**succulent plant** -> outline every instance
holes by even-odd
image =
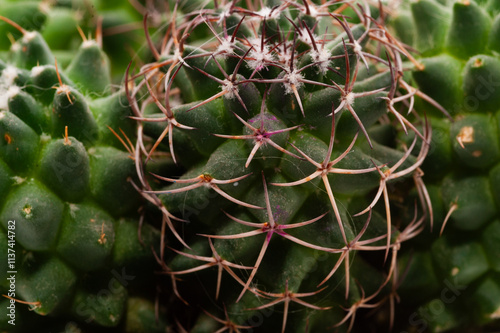
[[[400,291],[404,299],[418,309],[410,313],[403,324],[417,331],[479,331],[483,324],[498,328],[500,315],[500,259],[499,184],[500,156],[499,152],[500,70],[500,7],[498,1],[443,1],[419,0],[401,7],[391,24],[405,42],[421,52],[417,60],[421,64],[412,71],[412,77],[419,89],[433,98],[449,112],[451,118],[441,117],[435,106],[420,102],[419,109],[425,109],[430,116],[433,132],[429,153],[422,167],[434,209],[437,230],[415,244],[414,252],[402,254],[402,267],[408,267],[405,280]]]
[[[166,326],[162,319],[155,329],[148,316],[153,315],[154,278],[153,274],[154,260],[151,250],[159,240],[159,230],[145,222],[138,210],[144,203],[132,184],[136,176],[133,147],[129,144],[135,135],[135,122],[128,117],[132,114],[124,89],[112,90],[109,61],[98,41],[86,37],[66,69],[58,68],[56,59],[40,32],[27,30],[3,15],[1,20],[16,28],[21,36],[11,47],[7,57],[0,61],[0,227],[0,291],[4,296],[0,301],[0,330],[12,332],[41,331],[103,331],[152,332]]]
[[[0,1],[0,258],[5,258],[0,265],[0,330],[23,332],[29,330],[99,332],[332,332],[401,330],[410,332],[475,331],[498,328],[500,305],[499,220],[500,4],[493,0],[431,0],[403,1],[340,0],[184,1],[52,1]],[[14,303],[16,316],[7,316]],[[370,320],[354,320],[371,314]]]
[[[432,217],[429,195],[421,178],[421,166],[429,149],[431,130],[424,112],[418,112],[413,103],[417,96],[435,105],[433,99],[408,84],[407,69],[419,64],[385,26],[385,7],[376,2],[358,1],[216,1],[208,3],[177,2],[171,6],[169,27],[151,34],[145,29],[153,60],[134,70],[128,68],[125,88],[138,125],[135,161],[142,195],[162,212],[162,244],[157,256],[165,279],[169,315],[179,324],[179,331],[203,332],[226,331],[295,332],[352,331],[357,311],[385,306],[393,319],[399,281],[397,259],[401,244],[417,235]],[[407,204],[416,214],[407,218]]]

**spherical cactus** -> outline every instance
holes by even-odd
[[[194,332],[233,331],[285,332],[324,331],[328,329],[352,330],[357,310],[381,307],[393,308],[399,281],[396,263],[401,244],[421,232],[427,218],[432,216],[428,193],[421,178],[421,165],[428,151],[431,133],[425,113],[413,107],[415,95],[431,100],[406,82],[407,59],[416,63],[405,46],[386,29],[384,8],[368,1],[327,1],[320,4],[310,1],[215,1],[205,5],[179,2],[172,5],[168,27],[151,35],[145,30],[153,61],[144,65],[135,73],[127,72],[127,94],[139,126],[135,161],[139,174],[142,196],[162,211],[164,231],[158,260],[172,296],[166,302],[180,328]],[[405,146],[398,141],[396,127],[401,127],[402,136],[412,138]],[[417,214],[405,219],[401,206],[409,205]],[[413,189],[418,198],[408,195]]]
[[[132,113],[124,89],[112,89],[108,58],[98,41],[86,38],[67,67],[62,69],[42,35],[36,30],[27,30],[8,18],[1,16],[1,20],[14,27],[21,36],[11,47],[7,57],[0,62],[0,254],[2,258],[0,277],[1,303],[0,330],[12,332],[69,330],[90,331],[124,331],[129,324],[139,328],[133,332],[152,332],[153,323],[144,323],[142,319],[155,314],[151,310],[155,289],[153,271],[154,258],[151,250],[159,241],[159,231],[151,225],[142,222],[139,210],[144,203],[133,185],[138,182],[134,162],[134,147],[129,144],[135,135],[135,123],[130,117]],[[163,320],[158,325],[167,326]]]
[[[437,229],[430,235],[415,244],[414,252],[403,254],[401,267],[407,267],[408,272],[401,288],[401,294],[413,308],[409,314],[410,320],[406,320],[403,324],[419,331],[479,331],[483,325],[492,325],[491,331],[497,330],[500,307],[499,259],[498,240],[500,236],[498,202],[499,139],[500,89],[499,26],[500,18],[498,1],[443,1],[421,0],[409,3],[399,8],[399,15],[393,18],[394,29],[406,35],[405,42],[413,45],[421,53],[417,59],[421,66],[415,68],[412,73],[413,80],[421,91],[425,92],[449,112],[452,118],[444,118],[437,111],[437,105],[419,101],[419,108],[426,110],[430,116],[433,132],[428,156],[422,167],[434,209]]]

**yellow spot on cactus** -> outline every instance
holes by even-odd
[[[464,143],[473,143],[474,141],[474,128],[471,126],[465,126],[461,128],[459,133],[456,138],[461,147],[465,149]]]
[[[480,58],[476,58],[473,64],[474,69],[475,68],[482,67],[483,63],[483,60]]]
[[[454,276],[455,276],[459,273],[460,269],[458,267],[454,267],[451,271],[451,275]]]
[[[14,182],[16,185],[20,185],[21,184],[25,181],[26,181],[26,178],[24,178],[17,176],[13,176],[15,177],[11,177],[11,178]]]
[[[26,204],[23,209],[23,211],[25,215],[26,218],[28,218],[32,217],[32,206],[28,204]]]
[[[6,144],[11,144],[12,142],[12,137],[8,134],[6,133],[4,136],[4,140],[8,143]]]
[[[473,152],[472,155],[472,156],[478,158],[476,157],[480,157],[482,155],[482,151],[478,150],[477,150]]]
[[[201,179],[202,179],[202,181],[209,183],[212,179],[213,181],[213,177],[207,174],[203,174],[198,177]]]

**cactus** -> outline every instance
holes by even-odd
[[[406,277],[400,291],[410,310],[402,324],[418,331],[479,331],[484,325],[498,331],[500,307],[499,251],[498,242],[500,236],[498,203],[499,137],[498,126],[500,104],[499,9],[498,1],[442,1],[422,0],[400,7],[398,16],[393,18],[393,27],[401,35],[406,34],[405,41],[421,52],[417,60],[422,66],[413,70],[412,75],[416,85],[446,109],[453,118],[447,119],[436,113],[436,106],[420,101],[418,105],[430,115],[434,135],[427,158],[422,167],[434,209],[437,230],[415,244],[413,253],[406,253],[401,256],[401,267],[407,267]]]
[[[105,331],[151,332],[166,328],[163,318],[155,325],[149,317],[154,316],[152,298],[155,292],[153,271],[154,259],[151,250],[159,241],[159,231],[151,224],[144,223],[144,214],[138,211],[144,204],[131,182],[137,181],[134,162],[134,147],[129,144],[135,135],[135,122],[128,118],[132,113],[124,89],[112,90],[109,60],[98,41],[86,37],[66,69],[62,69],[41,33],[24,28],[2,15],[1,20],[15,28],[20,36],[12,45],[6,58],[0,61],[0,249],[2,259],[0,277],[1,303],[0,330],[12,332],[40,331]]]
[[[357,311],[385,306],[393,322],[399,271],[396,265],[401,244],[419,234],[433,215],[428,192],[421,178],[421,166],[428,151],[432,133],[425,114],[413,106],[416,96],[435,104],[432,98],[410,86],[406,73],[412,62],[420,65],[385,26],[385,8],[369,1],[325,1],[320,4],[310,1],[216,1],[206,4],[177,2],[171,6],[168,28],[150,35],[146,26],[145,34],[153,59],[135,70],[127,69],[125,89],[138,124],[135,162],[139,179],[138,186],[144,198],[162,212],[162,242],[157,258],[165,279],[165,302],[180,331],[204,332],[225,331],[294,332],[335,330],[348,331],[353,330]],[[405,205],[419,208],[407,219]]]

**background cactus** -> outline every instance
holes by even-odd
[[[61,67],[66,67],[72,60],[75,53],[81,44],[82,36],[94,36],[97,29],[102,30],[98,35],[102,40],[103,49],[111,60],[109,65],[111,70],[112,82],[117,85],[121,83],[125,69],[131,58],[137,54],[141,54],[141,48],[144,44],[142,29],[142,21],[143,15],[146,11],[146,5],[140,2],[88,0],[55,0],[51,1],[15,0],[1,0],[0,5],[0,15],[11,19],[25,29],[30,31],[35,30],[39,31],[58,60]],[[20,32],[5,22],[0,22],[0,51],[8,50],[12,42],[22,36]],[[161,23],[161,6],[150,12],[149,17],[150,24],[154,26]]]
[[[500,103],[500,70],[499,45],[500,9],[498,1],[443,1],[419,0],[398,9],[398,17],[393,18],[393,26],[404,40],[421,52],[418,60],[421,65],[413,71],[412,76],[419,88],[440,103],[451,114],[452,119],[443,118],[432,105],[421,103],[418,109],[425,109],[431,116],[433,135],[428,156],[422,167],[434,209],[437,230],[416,241],[413,252],[402,255],[401,267],[408,267],[405,280],[401,287],[400,292],[405,304],[413,306],[402,324],[405,329],[436,332],[449,331],[480,331],[483,325],[489,325],[492,331],[499,328],[500,299],[499,250],[498,241],[500,236],[498,204],[499,137],[498,126]]]
[[[420,167],[428,151],[431,133],[425,114],[417,112],[413,104],[415,96],[436,103],[406,82],[406,59],[413,60],[403,44],[391,35],[384,25],[383,7],[363,1],[327,1],[320,4],[309,1],[214,1],[203,5],[179,2],[170,7],[170,23],[166,29],[145,34],[154,60],[135,71],[127,71],[127,95],[139,124],[135,159],[142,195],[163,214],[162,243],[158,257],[165,279],[166,302],[181,331],[203,332],[224,331],[294,332],[336,330],[351,331],[357,311],[385,306],[391,317],[381,329],[386,331],[393,321],[396,288],[400,281],[396,264],[401,243],[421,232],[428,217],[432,221],[427,190],[422,181]],[[401,138],[408,144],[402,144],[394,128],[401,127]],[[416,214],[406,218],[408,204]],[[370,329],[376,329],[376,321],[371,321]],[[413,190],[418,196],[408,195]]]
[[[0,265],[0,291],[4,296],[0,301],[0,330],[9,332],[44,331],[88,331],[152,332],[165,330],[165,321],[154,322],[155,279],[153,275],[154,259],[150,249],[159,243],[159,230],[144,222],[144,214],[139,211],[144,202],[131,183],[136,177],[133,150],[129,143],[135,137],[135,122],[128,118],[132,113],[123,89],[113,89],[108,56],[103,52],[99,30],[96,40],[86,37],[64,70],[57,66],[56,57],[40,32],[23,28],[8,18],[1,16],[2,21],[15,28],[20,35],[0,62],[0,220],[0,254],[3,259]],[[15,316],[8,317],[10,304],[15,304]]]

